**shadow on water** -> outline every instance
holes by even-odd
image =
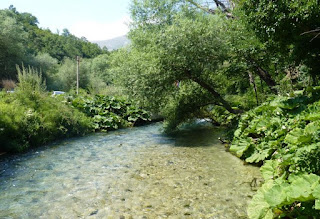
[[[177,131],[174,133],[166,135],[171,138],[174,142],[174,146],[179,147],[209,147],[213,145],[214,144],[219,144],[219,142],[218,138],[221,134],[221,129],[214,127],[211,123],[207,122],[194,122],[196,123],[188,124],[183,126]]]

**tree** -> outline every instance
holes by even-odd
[[[59,68],[55,78],[55,88],[61,90],[68,91],[74,89],[76,86],[76,77],[77,79],[76,72],[76,61],[68,58],[66,58],[63,62]],[[90,64],[91,63],[86,60],[82,60],[80,64],[79,75],[79,87],[85,89],[88,87],[90,78]]]
[[[269,72],[274,69],[273,64],[274,59],[279,58],[278,53],[272,53],[267,49],[265,45],[255,34],[251,29],[247,28],[246,23],[241,20],[237,19],[226,19],[225,21],[228,28],[226,28],[226,36],[230,45],[233,54],[230,57],[229,62],[239,66],[240,66],[244,63],[246,66],[246,70],[241,73],[245,74],[249,71],[259,76],[260,80],[265,82],[265,83],[274,94],[277,94],[278,92],[276,88],[277,84],[276,80],[274,78],[275,72]],[[241,17],[241,13],[239,16],[239,10],[233,13],[237,16]]]
[[[282,57],[286,57],[285,62],[289,62],[291,66],[298,66],[305,63],[310,69],[310,73],[316,83],[319,76],[320,68],[318,64],[320,60],[320,40],[317,36],[317,33],[312,31],[320,27],[320,9],[318,0],[301,1],[279,0],[274,1],[258,0],[242,0],[239,4],[239,8],[244,14],[243,18],[261,41],[266,42],[266,47],[271,51],[280,52]]]
[[[111,74],[110,76],[108,60],[109,58],[109,54],[102,54],[92,59],[91,66],[91,73],[97,77],[98,77],[103,80],[104,83],[109,84],[114,83],[112,82],[113,80]]]
[[[173,79],[178,81],[190,80],[196,83],[210,93],[218,103],[223,105],[228,111],[234,113],[236,112],[217,90],[212,76],[221,66],[226,59],[228,54],[224,33],[223,21],[218,17],[210,17],[199,14],[199,16],[196,20],[192,20],[184,18],[179,18],[175,20],[175,24],[168,27],[157,39],[157,45],[163,49],[160,54],[162,74],[170,74]]]
[[[15,18],[7,15],[9,14],[5,11],[0,11],[0,78],[16,79],[16,69],[15,64],[23,62],[25,53],[24,43],[28,35],[23,29],[22,25],[18,24]]]
[[[181,14],[176,14],[169,24],[161,24],[161,29],[140,27],[133,30],[130,34],[132,43],[129,49],[121,51],[112,56],[112,71],[119,75],[122,84],[129,89],[129,92],[132,97],[139,100],[142,104],[156,110],[161,111],[165,109],[171,109],[166,114],[168,115],[176,110],[181,109],[182,103],[186,103],[183,108],[188,110],[183,111],[185,115],[192,115],[199,110],[209,104],[220,105],[232,113],[238,113],[224,97],[221,87],[217,86],[220,75],[218,76],[219,71],[225,67],[224,61],[228,58],[230,50],[226,42],[225,29],[225,24],[222,17],[216,16],[208,16],[200,11],[192,15],[192,19]],[[186,116],[174,117],[177,119],[186,119]],[[178,89],[175,84],[180,84]],[[198,107],[187,107],[186,105],[193,106]],[[187,89],[189,94],[185,95]],[[170,105],[175,107],[167,107]]]
[[[258,42],[252,31],[247,29],[242,20],[238,19],[241,18],[241,12],[239,16],[239,10],[234,14],[233,10],[238,2],[239,1],[232,1],[228,0],[224,1],[219,0],[207,1],[185,0],[192,5],[204,12],[211,15],[222,14],[231,20],[225,20],[230,26],[228,30],[227,30],[230,36],[232,42],[232,47],[234,47],[234,52],[243,60],[247,63],[248,68],[251,68],[267,85],[274,94],[277,94],[277,89],[275,88],[277,84],[270,73],[262,66],[265,65],[267,59],[264,59],[263,62],[255,57],[261,57],[266,54],[262,55],[258,53],[264,52],[262,48],[262,43]],[[236,42],[232,37],[241,40]],[[235,57],[238,62],[239,58]],[[235,60],[231,60],[231,62],[235,61]],[[270,65],[270,59],[269,62]]]
[[[52,90],[55,88],[54,85],[54,79],[56,75],[58,68],[58,60],[50,56],[49,54],[45,53],[40,53],[34,57],[33,58],[33,59],[29,61],[29,64],[39,71],[42,75],[42,76],[46,83],[48,90]]]

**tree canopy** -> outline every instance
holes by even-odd
[[[316,30],[319,25],[317,1],[302,2],[282,1],[275,2],[263,1],[224,1],[158,0],[154,1],[142,0],[133,0],[131,7],[132,24],[129,36],[132,43],[128,48],[113,54],[111,64],[112,72],[118,76],[120,82],[127,90],[130,96],[145,105],[157,111],[163,112],[167,115],[171,115],[183,105],[186,114],[195,114],[206,108],[214,106],[221,106],[231,113],[237,113],[244,109],[252,107],[251,101],[247,99],[247,105],[233,96],[244,98],[254,94],[257,104],[272,94],[291,92],[294,87],[308,86],[309,77],[316,80],[319,54],[319,40],[312,30]],[[195,98],[197,101],[188,101]],[[181,119],[177,124],[186,119]],[[191,107],[186,106],[189,102]]]

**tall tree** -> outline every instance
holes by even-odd
[[[131,31],[130,36],[132,43],[129,49],[113,55],[112,71],[117,73],[122,83],[128,88],[131,95],[145,104],[161,111],[169,109],[165,114],[178,114],[173,111],[177,111],[185,115],[193,115],[207,105],[220,105],[230,112],[234,113],[238,113],[224,97],[221,87],[217,86],[217,78],[218,73],[224,66],[224,62],[227,58],[229,54],[229,48],[226,42],[225,29],[223,19],[218,16],[208,16],[201,12],[197,11],[190,15],[186,15],[184,12],[172,14],[172,19],[156,24],[138,25]],[[172,118],[182,120],[189,117],[180,115],[179,117],[169,117]],[[183,102],[185,107],[183,112],[180,110]],[[178,124],[183,121],[177,121],[173,124]],[[188,95],[184,92],[188,90]]]
[[[19,63],[19,64],[24,60],[24,56],[26,51],[24,47],[24,44],[28,36],[26,32],[23,30],[23,26],[17,23],[17,20],[12,16],[7,15],[11,12],[4,11],[0,11],[0,78],[15,79],[16,77],[16,69],[15,65]]]
[[[318,38],[316,30],[320,27],[320,9],[318,0],[301,1],[279,0],[274,1],[256,0],[241,0],[239,4],[239,8],[244,14],[243,18],[249,25],[249,26],[262,41],[266,42],[267,48],[271,51],[276,51],[281,53],[283,57],[287,57],[285,61],[294,66],[298,66],[305,63],[310,69],[310,73],[316,83],[319,77],[320,68],[318,63],[320,62],[320,38]]]

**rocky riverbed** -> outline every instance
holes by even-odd
[[[256,189],[249,185],[254,179],[260,177],[258,168],[246,165],[226,151],[224,147],[217,140],[220,134],[219,129],[205,125],[201,125],[183,130],[174,136],[167,136],[161,133],[161,122],[143,127],[121,130],[104,134],[100,133],[85,137],[68,140],[17,156],[3,158],[0,162],[0,218],[152,218],[246,218],[246,206]]]

